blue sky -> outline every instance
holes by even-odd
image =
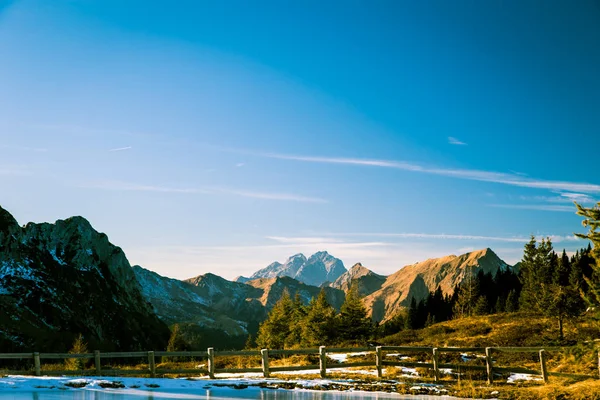
[[[24,224],[82,215],[126,251],[130,262],[179,279],[211,271],[231,279],[293,254],[327,250],[350,266],[357,261],[379,273],[388,273],[423,259],[490,247],[509,263],[518,261],[528,235],[552,235],[556,248],[572,251],[586,244],[571,237],[582,229],[571,200],[593,205],[600,196],[596,151],[600,144],[600,7],[595,1],[439,1],[419,2],[397,1],[259,2],[225,1],[0,1],[0,204]]]

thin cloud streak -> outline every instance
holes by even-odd
[[[524,201],[535,202],[562,203],[570,203],[577,202],[581,204],[584,203],[597,203],[591,196],[581,193],[560,193],[556,196],[519,196],[519,199]]]
[[[544,211],[557,212],[569,212],[575,214],[576,210],[574,206],[549,205],[539,204],[489,204],[488,206],[492,207],[501,208],[513,209],[530,210]]]
[[[456,145],[465,146],[468,144],[466,143],[461,141],[453,137],[448,137],[448,140],[449,144]]]
[[[327,200],[319,198],[303,196],[285,193],[261,192],[250,191],[227,188],[212,188],[208,187],[202,188],[182,188],[148,185],[134,184],[130,183],[109,181],[89,184],[79,185],[79,188],[121,191],[136,191],[181,194],[210,194],[208,195],[223,194],[268,200],[289,201],[315,203],[327,203]]]
[[[46,152],[49,150],[46,148],[39,148],[24,146],[3,145],[0,145],[0,148],[8,149],[13,150],[31,152],[35,152],[39,153],[42,152]]]
[[[335,233],[329,234],[333,237],[347,237],[378,238],[376,237],[387,238],[418,239],[446,240],[479,241],[508,242],[511,243],[525,243],[529,241],[531,237],[518,236],[520,237],[505,237],[458,234],[453,234],[407,233],[376,233],[370,232],[368,233]],[[339,239],[329,239],[318,237],[311,238],[309,237],[300,237],[296,238],[290,237],[269,236],[267,238],[284,243],[318,243],[321,241],[328,241],[343,242]],[[551,235],[536,235],[538,239],[549,237],[555,242],[570,241],[576,241],[581,240],[575,236]],[[394,243],[388,243],[391,245]]]
[[[600,185],[588,183],[543,180],[528,178],[522,175],[495,172],[491,171],[426,167],[415,163],[400,161],[355,158],[303,156],[274,153],[254,153],[241,151],[242,153],[251,154],[262,157],[285,160],[318,163],[363,166],[389,168],[422,173],[445,176],[463,179],[503,184],[512,186],[559,191],[591,193],[600,193]]]
[[[271,236],[267,236],[266,239],[288,244],[292,243],[295,244],[318,244],[326,242],[342,243],[342,240],[332,238],[322,237],[291,237]]]
[[[131,150],[132,148],[132,146],[127,146],[125,147],[115,148],[107,150],[110,152],[118,152],[122,151]]]
[[[0,166],[0,175],[5,176],[27,176],[32,175],[32,172],[28,170],[21,167],[11,166]]]

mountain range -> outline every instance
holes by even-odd
[[[321,251],[314,254],[307,259],[303,254],[297,254],[292,256],[283,264],[275,262],[256,272],[249,278],[241,276],[235,279],[239,282],[247,282],[255,279],[287,276],[304,283],[308,285],[320,286],[326,283],[333,282],[347,271],[342,261],[334,257],[325,251]]]
[[[6,210],[0,209],[0,351],[15,351],[21,349],[64,350],[76,335],[82,334],[94,348],[117,350],[164,348],[169,335],[168,325],[177,323],[209,330],[226,343],[242,343],[248,335],[256,332],[260,323],[285,291],[307,303],[323,289],[330,304],[339,309],[350,286],[356,284],[371,317],[376,321],[388,320],[409,304],[411,298],[422,299],[439,286],[448,295],[468,275],[481,271],[494,273],[502,269],[511,268],[490,249],[432,259],[407,266],[388,276],[376,274],[359,263],[347,271],[342,261],[323,251],[307,257],[302,254],[293,255],[284,263],[275,262],[257,271],[248,278],[240,277],[233,282],[210,273],[183,280],[168,278],[136,265],[132,267],[121,249],[110,243],[106,235],[98,232],[83,217],[74,217],[51,224],[28,224],[22,228]]]

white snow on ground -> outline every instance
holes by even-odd
[[[507,380],[507,383],[514,383],[520,381],[542,381],[543,379],[541,376],[537,375],[526,374],[518,373],[513,373],[515,374],[511,374]]]
[[[374,353],[372,352],[359,352],[355,353],[329,353],[328,352],[327,357],[341,363],[347,362],[349,357],[350,358],[360,356],[368,355]]]
[[[403,355],[400,353],[389,353],[385,356],[392,357],[396,357],[400,359],[401,360],[406,360],[411,359],[411,357]]]
[[[354,374],[361,375],[376,376],[377,374],[376,370],[371,370],[344,368],[331,368],[327,367],[327,374],[334,373]],[[222,373],[214,375],[218,378],[226,378],[226,379],[239,377],[248,378],[260,378],[264,375],[261,373],[235,373],[231,374]],[[271,375],[319,375],[320,371],[319,369],[306,369],[308,370],[292,371],[272,372]],[[385,374],[385,369],[383,369],[383,373]],[[403,375],[406,376],[412,376],[410,375]]]

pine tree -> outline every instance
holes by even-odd
[[[380,325],[378,331],[378,335],[383,337],[391,335],[399,332],[405,328],[406,320],[406,316],[405,312],[400,312],[391,319]]]
[[[521,275],[523,286],[521,294],[521,306],[533,311],[556,319],[558,323],[559,339],[563,340],[563,325],[565,319],[578,315],[581,309],[578,295],[576,289],[569,284],[570,264],[565,252],[560,260],[554,251],[550,238],[542,239],[538,246],[533,236],[531,241],[525,245],[525,252],[522,264]]]
[[[498,296],[494,309],[495,312],[498,313],[504,313],[506,310],[506,298],[502,296]]]
[[[417,302],[414,296],[411,299],[409,308],[405,321],[405,329],[417,329],[417,323],[418,313]]]
[[[563,252],[558,264],[558,268],[555,272],[556,276],[555,277],[555,281],[562,286],[566,287],[570,284],[571,264],[568,256],[567,255],[565,250],[563,248]]]
[[[291,313],[289,319],[289,323],[290,331],[285,341],[285,346],[288,348],[300,346],[303,336],[303,328],[304,324],[307,314],[307,310],[303,303],[299,292],[297,292],[293,301]]]
[[[489,312],[489,307],[486,296],[480,296],[477,300],[473,311],[475,315],[487,315]]]
[[[525,245],[523,258],[521,264],[519,278],[522,284],[522,288],[519,301],[522,306],[528,307],[533,303],[536,296],[537,286],[539,280],[537,275],[538,271],[537,264],[537,243],[535,237],[532,235],[529,242]]]
[[[171,335],[168,342],[166,350],[167,352],[190,351],[190,346],[184,338],[181,331],[181,328],[179,324],[174,324],[171,330]],[[175,357],[176,358],[166,357],[162,357],[163,362],[175,361],[176,360],[181,360],[181,358]]]
[[[515,290],[513,290],[509,292],[509,293],[506,300],[506,309],[505,307],[506,312],[510,313],[518,311],[519,307],[519,298]]]
[[[289,317],[293,308],[293,303],[287,290],[284,290],[282,296],[270,312],[267,318],[260,326],[256,342],[260,348],[279,349],[284,348],[285,342],[290,332]]]
[[[322,288],[317,298],[311,300],[306,312],[306,316],[302,322],[302,337],[301,344],[308,347],[323,345],[328,345],[333,343],[336,337],[336,317],[335,310],[327,301],[325,289]]]
[[[345,300],[340,310],[338,327],[341,339],[343,340],[357,343],[366,341],[370,336],[372,332],[372,325],[371,320],[367,315],[367,311],[362,301],[359,292],[358,284],[353,284],[346,295]]]
[[[87,344],[84,340],[82,334],[79,334],[75,339],[73,343],[72,348],[67,352],[70,354],[84,354],[89,352],[88,349]],[[65,359],[65,368],[68,370],[81,370],[85,369],[87,363],[86,359],[76,358],[72,358],[70,359]]]
[[[473,273],[471,270],[467,269],[465,277],[458,288],[458,292],[456,302],[454,306],[454,316],[457,318],[462,318],[472,316],[474,313],[476,303],[479,296],[479,290],[477,277]]]
[[[591,274],[584,276],[584,280],[587,286],[587,292],[584,296],[585,300],[590,306],[595,308],[595,313],[600,315],[600,232],[597,231],[600,226],[600,202],[589,208],[576,204],[577,210],[577,214],[584,217],[582,225],[588,229],[588,234],[575,234],[581,238],[588,239],[593,245],[592,249],[588,244],[588,249],[587,253],[592,257],[595,262],[591,266]]]

